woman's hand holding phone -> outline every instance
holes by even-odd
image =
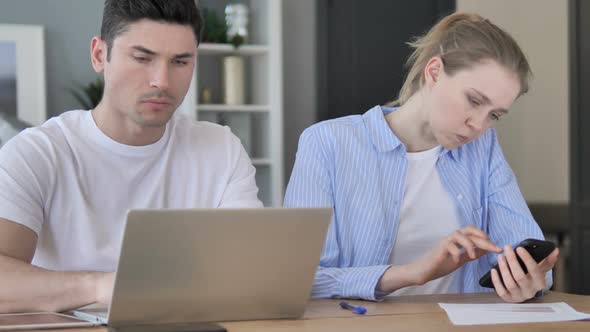
[[[431,251],[418,261],[408,264],[391,266],[381,277],[375,289],[381,292],[392,292],[401,288],[413,285],[421,285],[432,280],[442,277],[454,271],[469,261],[475,260],[489,252],[501,253],[502,249],[490,241],[487,234],[476,227],[471,225],[456,231],[440,242]]]
[[[524,247],[518,247],[515,252],[508,244],[504,249],[504,255],[498,255],[498,269],[500,270],[501,276],[496,269],[491,269],[491,278],[497,294],[505,301],[515,303],[525,301],[532,298],[539,291],[545,289],[546,285],[545,274],[551,270],[557,261],[559,253],[559,249],[555,248],[550,255],[538,263]],[[528,271],[525,272],[518,261],[517,254],[524,263]]]
[[[446,275],[454,271],[466,263],[477,259],[489,252],[501,253],[502,249],[490,241],[487,234],[473,225],[471,225],[454,232],[449,236],[438,244],[430,253],[420,260],[414,263],[414,267],[417,283],[422,284]]]

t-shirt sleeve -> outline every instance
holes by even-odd
[[[240,141],[236,136],[229,132],[230,137],[229,158],[232,162],[231,173],[220,204],[219,208],[257,208],[264,206],[258,198],[258,189],[255,178],[256,170]]]
[[[43,140],[29,130],[25,130],[5,144],[0,150],[0,217],[4,218],[30,228],[38,235],[43,225],[45,200],[52,167],[48,146],[44,146]]]

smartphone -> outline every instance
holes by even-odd
[[[549,241],[533,239],[526,239],[517,245],[514,249],[521,247],[525,248],[528,252],[534,259],[538,263],[548,256],[556,247],[554,243]],[[487,273],[480,278],[479,283],[482,287],[495,288],[492,282],[491,273],[491,269]],[[526,266],[517,253],[517,258],[524,272],[528,273]],[[498,267],[498,262],[491,268],[497,270],[501,277],[501,273]]]

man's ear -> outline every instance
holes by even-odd
[[[442,74],[444,69],[444,65],[442,60],[439,56],[435,56],[430,59],[426,65],[424,71],[424,77],[426,85],[429,86],[436,84]]]
[[[99,73],[104,71],[104,65],[107,60],[107,44],[100,37],[96,36],[92,38],[90,48],[90,53],[92,65],[95,71]]]

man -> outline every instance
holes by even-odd
[[[0,312],[41,311],[60,311],[96,302],[107,304],[110,300],[126,212],[130,208],[260,207],[254,175],[255,170],[239,141],[227,128],[208,123],[195,122],[174,113],[188,90],[193,73],[201,23],[200,14],[193,0],[106,0],[100,36],[91,40],[91,60],[95,71],[104,73],[105,85],[103,99],[95,110],[66,112],[39,127],[25,130],[0,149],[0,302]]]

